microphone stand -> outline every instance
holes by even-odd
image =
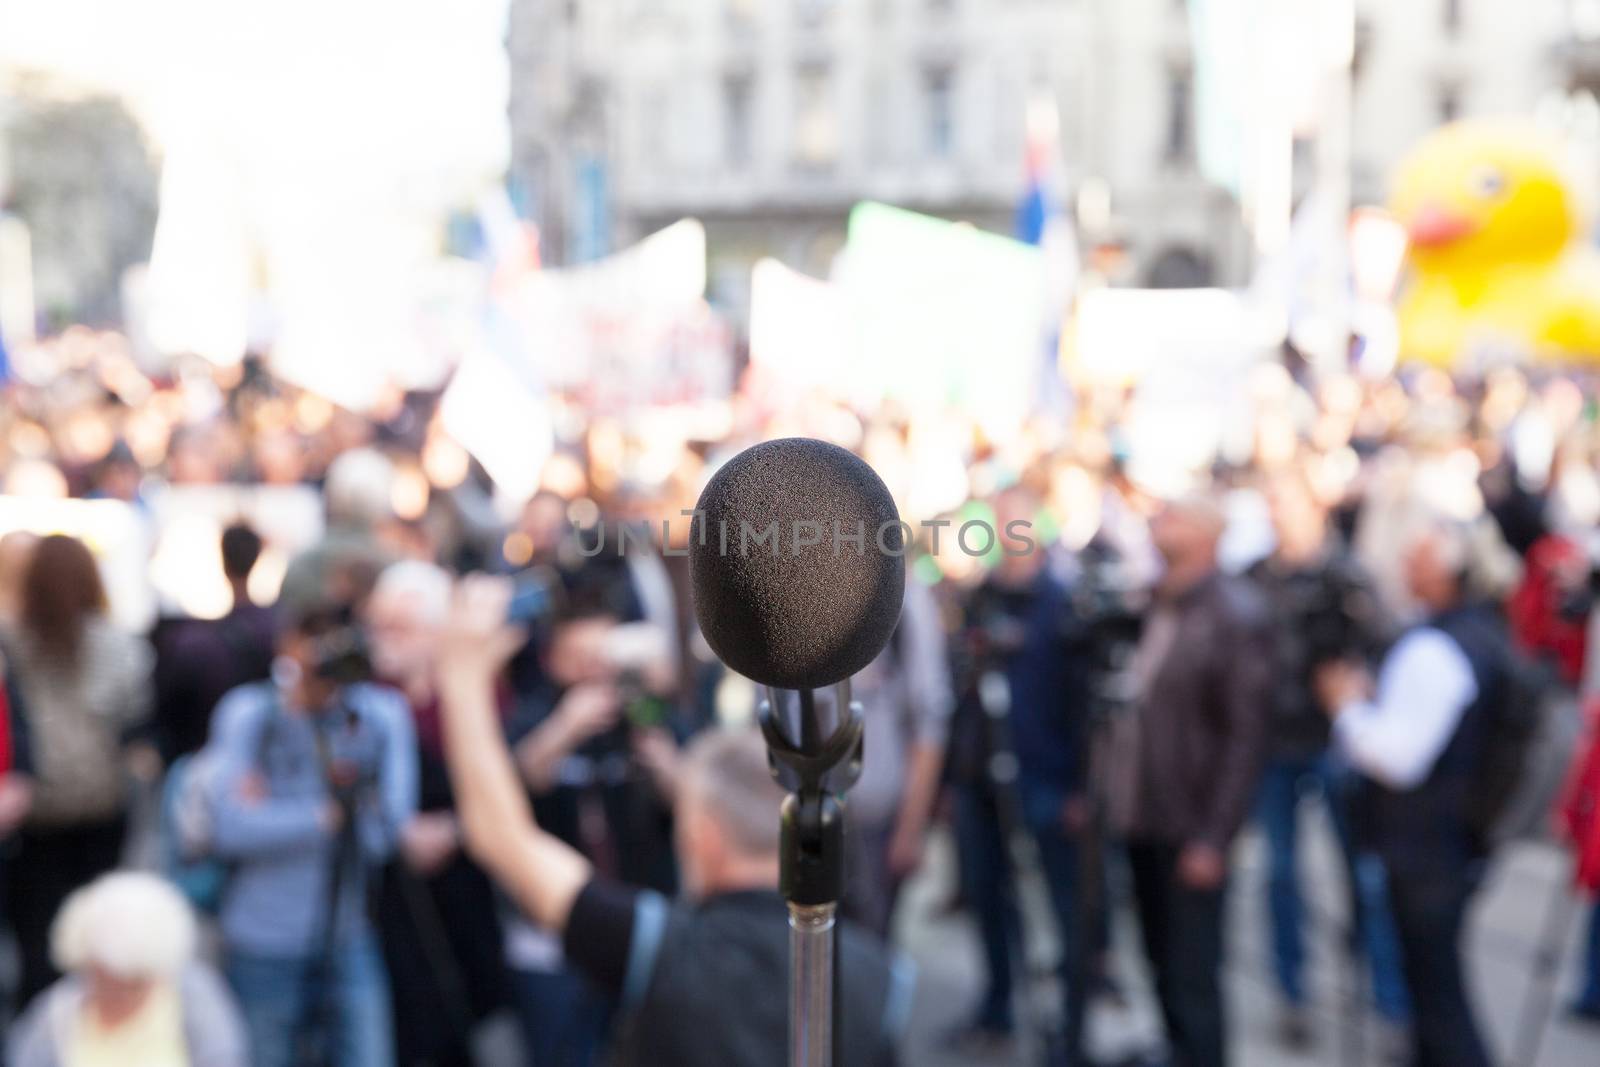
[[[835,1028],[838,987],[835,965],[836,917],[844,880],[844,794],[861,774],[863,728],[859,707],[851,701],[848,679],[834,686],[837,723],[826,737],[813,690],[798,689],[798,739],[786,727],[778,690],[771,688],[758,713],[775,779],[790,792],[781,809],[780,889],[788,905],[791,954],[789,1001],[789,1067],[832,1067],[839,1035]]]

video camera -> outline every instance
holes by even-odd
[[[1102,545],[1090,544],[1081,555],[1082,571],[1072,593],[1080,643],[1089,661],[1091,696],[1100,712],[1115,712],[1127,707],[1135,697],[1131,667],[1133,656],[1141,639],[1150,602],[1150,592],[1117,552]]]

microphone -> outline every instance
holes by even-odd
[[[765,686],[802,691],[823,688],[844,681],[871,662],[886,645],[898,621],[904,593],[905,529],[887,487],[869,465],[844,448],[814,439],[788,438],[753,445],[724,464],[708,483],[698,502],[699,536],[690,538],[689,561],[696,619],[711,648],[729,668]]]
[[[872,468],[845,449],[815,439],[789,438],[754,445],[731,459],[710,480],[698,502],[699,536],[690,538],[689,559],[695,615],[711,648],[727,666],[770,690],[759,715],[774,775],[790,792],[781,810],[780,890],[788,902],[790,934],[790,1067],[828,1067],[835,1058],[837,989],[833,945],[835,917],[844,882],[844,793],[860,773],[863,735],[859,706],[851,702],[848,679],[874,659],[893,636],[903,601],[905,536],[892,496]],[[836,686],[835,721],[826,735],[812,690]],[[797,690],[798,738],[781,724],[780,690]]]

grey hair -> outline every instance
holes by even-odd
[[[763,740],[755,730],[722,728],[704,732],[689,746],[684,763],[684,783],[726,833],[734,848],[748,857],[776,856],[779,848],[781,806],[785,794],[772,777]]]
[[[371,601],[385,597],[412,598],[417,602],[423,621],[431,626],[441,626],[448,616],[452,590],[451,578],[445,570],[433,564],[418,560],[401,560],[388,566],[381,572],[370,596]]]
[[[1509,594],[1521,576],[1521,566],[1513,551],[1507,546],[1496,525],[1484,514],[1468,521],[1430,512],[1420,517],[1411,535],[1411,544],[1425,536],[1434,536],[1442,563],[1457,576],[1461,596],[1474,599],[1499,599]]]
[[[63,972],[79,972],[94,965],[125,979],[155,979],[176,977],[194,956],[197,928],[191,908],[179,892],[163,878],[147,872],[124,871],[106,874],[69,895],[51,927],[51,958]]]

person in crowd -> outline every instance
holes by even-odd
[[[151,653],[145,642],[115,626],[107,616],[107,600],[94,557],[82,542],[63,535],[50,535],[35,545],[24,578],[19,619],[3,638],[8,669],[14,675],[27,718],[34,765],[32,802],[11,862],[7,866],[7,913],[16,935],[21,963],[17,1002],[24,1003],[58,977],[49,952],[48,926],[68,894],[119,863],[128,824],[129,775],[153,756],[134,734],[149,715]]]
[[[1229,848],[1255,797],[1266,748],[1272,660],[1266,607],[1253,585],[1219,572],[1216,551],[1226,523],[1220,504],[1210,496],[1194,495],[1165,504],[1153,518],[1151,535],[1165,565],[1132,665],[1138,691],[1132,713],[1119,718],[1113,744],[1119,762],[1110,775],[1109,817],[1125,838],[1135,906],[1174,1062],[1184,1067],[1218,1067],[1227,1062],[1226,1013],[1220,981]]]
[[[29,563],[39,539],[38,534],[25,530],[12,530],[0,537],[0,628],[14,628],[20,617],[25,579]]]
[[[5,663],[4,654],[0,651],[0,887],[5,884],[7,866],[11,863],[14,839],[32,804],[33,788],[31,746],[22,696],[14,674]],[[5,914],[5,899],[0,893],[0,922]]]
[[[709,732],[693,745],[685,761],[677,802],[676,840],[689,901],[677,904],[652,891],[628,888],[597,873],[591,861],[536,823],[497,723],[495,684],[522,636],[505,625],[510,584],[482,576],[467,579],[457,594],[442,672],[447,748],[467,846],[533,921],[558,936],[571,962],[618,1000],[622,1014],[615,1063],[737,1067],[782,1063],[787,1053],[787,922],[777,891],[780,791],[770,776],[763,744],[754,732]],[[869,936],[848,925],[842,932],[837,972],[844,984],[840,1067],[891,1063],[910,997],[909,977]]]
[[[380,571],[393,560],[379,539],[379,527],[393,519],[392,494],[395,466],[385,454],[368,446],[343,452],[329,465],[323,490],[329,528],[320,542],[296,556],[290,563],[279,593],[279,610],[299,614],[329,599],[350,604],[363,598]]]
[[[195,958],[196,924],[187,902],[161,877],[141,872],[119,872],[104,875],[70,895],[50,929],[56,965],[66,974],[38,997],[16,1023],[9,1042],[7,1062],[13,1067],[246,1067],[250,1062],[239,1011],[220,976]]]
[[[1374,689],[1363,668],[1350,663],[1327,664],[1318,672],[1319,697],[1332,718],[1335,741],[1370,782],[1364,803],[1367,834],[1388,867],[1391,897],[1414,1014],[1415,1062],[1421,1067],[1484,1067],[1491,1062],[1468,998],[1461,952],[1466,909],[1482,877],[1483,844],[1471,821],[1475,773],[1483,761],[1490,717],[1511,686],[1510,638],[1497,606],[1474,600],[1474,535],[1465,523],[1434,518],[1414,529],[1402,558],[1408,593],[1427,610],[1427,618],[1404,634],[1384,660]]]
[[[1575,859],[1575,886],[1595,900],[1588,924],[1580,968],[1578,991],[1570,1006],[1570,1016],[1577,1021],[1600,1023],[1600,704],[1590,701],[1587,733],[1578,746],[1572,774],[1558,808],[1559,826]]]
[[[392,856],[415,809],[417,763],[410,714],[396,691],[351,679],[361,672],[359,636],[346,609],[328,607],[285,618],[272,680],[236,688],[219,703],[207,749],[212,759],[213,847],[230,872],[219,915],[226,974],[243,1009],[254,1067],[288,1067],[313,1050],[324,1050],[334,1067],[388,1067],[394,1060],[387,979],[365,910],[369,871]]]
[[[863,711],[864,744],[862,776],[849,795],[847,847],[851,850],[845,912],[880,937],[887,937],[900,886],[921,865],[926,835],[940,789],[953,697],[946,635],[932,591],[914,576],[908,576],[900,621],[887,646],[869,666],[852,679],[852,690]]]
[[[258,532],[242,521],[224,528],[220,541],[222,569],[230,587],[231,605],[227,614],[216,620],[185,619],[176,623],[157,641],[155,723],[161,754],[167,762],[198,750],[205,742],[214,709],[222,696],[237,686],[269,678],[273,658],[276,629],[273,610],[253,603],[247,584],[264,545]]]
[[[1069,590],[1033,527],[1040,503],[1033,491],[1019,484],[999,493],[994,503],[994,530],[1003,549],[998,563],[968,599],[963,615],[965,679],[959,716],[963,724],[957,770],[956,813],[963,882],[979,922],[987,971],[984,996],[965,1036],[965,1043],[989,1044],[1008,1036],[1013,1026],[1011,990],[1015,956],[1023,950],[1005,812],[1015,812],[1035,839],[1041,871],[1050,891],[1054,922],[1063,944],[1062,965],[1066,969],[1076,951],[1098,951],[1099,947],[1072,944],[1078,926],[1075,899],[1078,881],[1077,838],[1083,822],[1083,740],[1088,711],[1088,659],[1076,638],[1078,630]],[[984,676],[997,672],[1007,687],[1009,737],[995,737]],[[994,782],[987,772],[997,745],[1009,746],[1019,765],[1014,797],[999,795],[1012,786]]]
[[[465,853],[444,757],[438,686],[438,646],[450,603],[451,579],[442,568],[418,561],[402,561],[384,569],[366,606],[375,677],[403,693],[414,716],[419,777],[418,810],[402,831],[399,853],[387,869],[378,896],[379,928],[391,978],[398,1063],[403,1066],[470,1067],[473,1026],[508,1001],[502,930],[491,885],[482,871]]]
[[[542,638],[536,640],[539,686],[521,696],[508,727],[518,769],[542,827],[586,856],[597,868],[626,882],[671,894],[678,885],[671,845],[670,770],[675,743],[670,734],[672,674],[669,649],[649,623],[618,623],[629,597],[627,571],[607,565],[590,567],[570,577],[562,607]],[[564,960],[558,939],[515,915],[507,922],[507,944],[520,1022],[536,1060],[578,1067],[591,1063],[601,1040],[608,1007]]]
[[[1304,472],[1296,468],[1272,478],[1266,495],[1276,538],[1275,550],[1248,571],[1265,595],[1271,615],[1275,662],[1268,735],[1268,755],[1255,810],[1265,836],[1269,860],[1268,895],[1274,962],[1282,1004],[1279,1039],[1291,1049],[1306,1049],[1314,1039],[1304,977],[1306,921],[1299,880],[1298,830],[1301,799],[1318,794],[1325,804],[1351,879],[1357,922],[1372,971],[1375,1006],[1392,1034],[1401,1031],[1409,1015],[1393,926],[1388,910],[1381,860],[1355,852],[1349,810],[1354,776],[1329,750],[1329,726],[1315,695],[1314,679],[1319,665],[1348,656],[1374,658],[1387,638],[1388,622],[1370,582],[1339,541]]]

